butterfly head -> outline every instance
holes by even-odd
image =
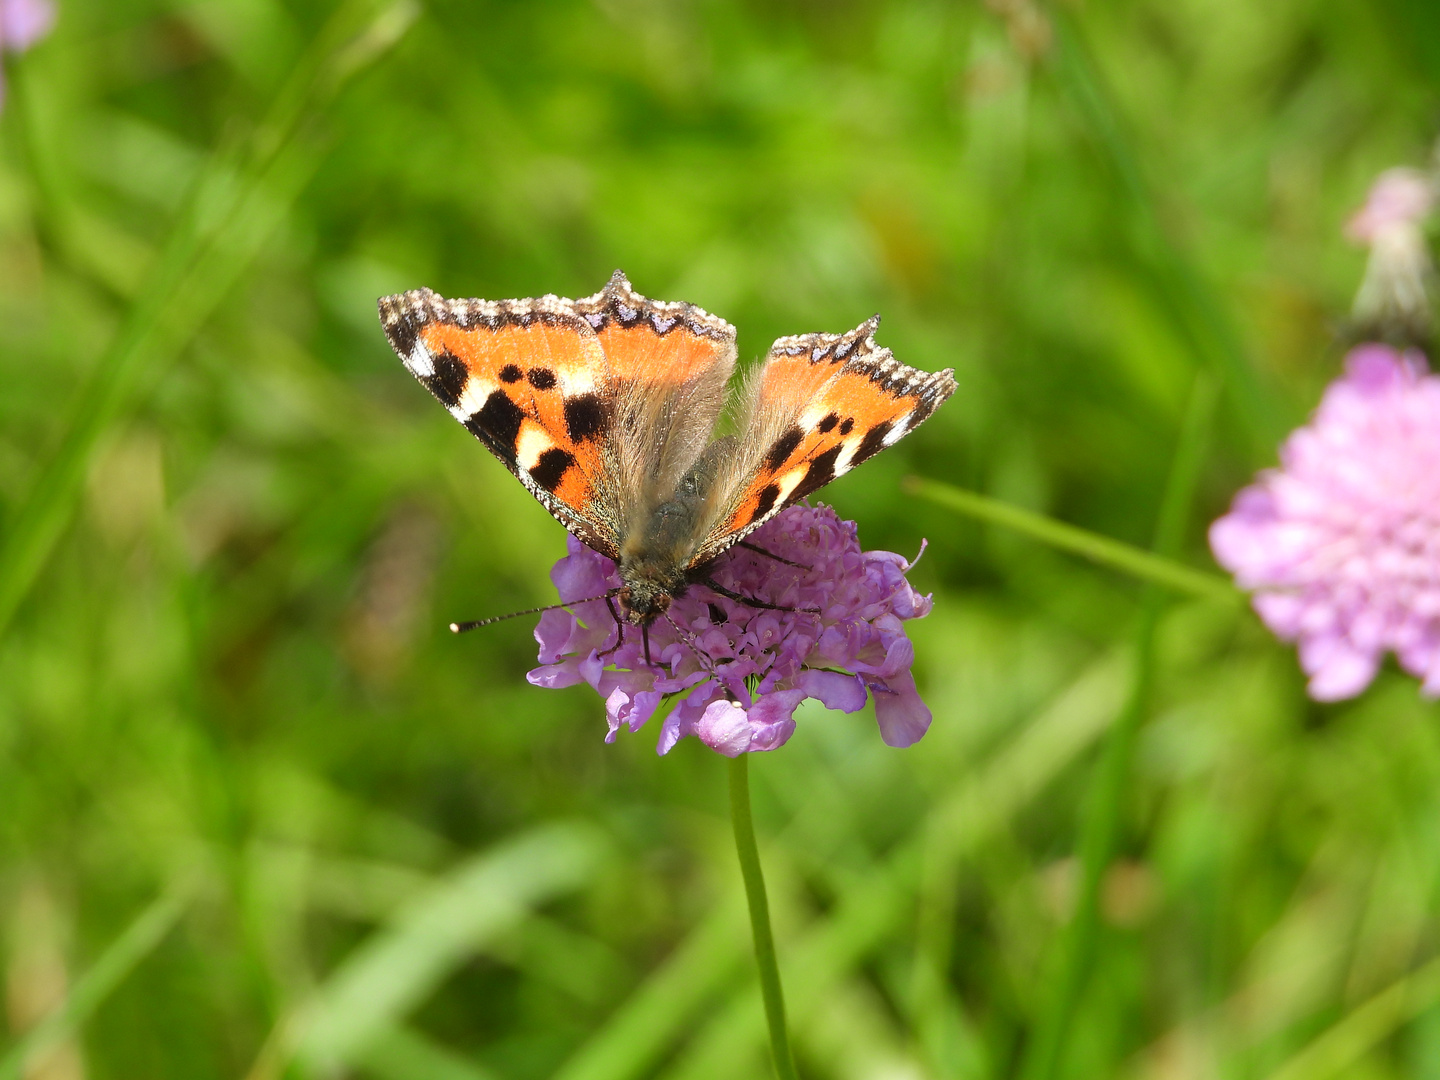
[[[630,624],[638,626],[647,625],[662,615],[669,609],[673,596],[671,591],[655,583],[641,579],[622,587],[617,596],[623,615]]]
[[[635,542],[627,546],[619,562],[622,587],[617,596],[623,615],[634,626],[648,625],[667,611],[673,598],[683,592],[687,584],[685,561],[672,545],[660,545]]]

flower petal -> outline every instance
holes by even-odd
[[[572,658],[558,664],[546,665],[527,671],[526,680],[534,686],[552,689],[566,688],[582,681],[579,669],[579,662]]]
[[[818,699],[828,708],[848,713],[855,712],[864,707],[867,697],[865,682],[859,675],[835,671],[808,669],[801,672],[795,682],[796,686],[805,692],[806,696]]]
[[[735,758],[749,749],[752,732],[749,718],[742,707],[726,698],[712,702],[695,725],[695,733],[704,743],[725,756]]]
[[[1336,701],[1351,698],[1362,692],[1374,678],[1379,666],[1379,655],[1365,653],[1355,648],[1346,640],[1338,635],[1302,640],[1300,647],[1301,666],[1311,677],[1307,687],[1308,694],[1317,701]]]
[[[797,706],[807,695],[803,689],[791,689],[772,692],[762,697],[749,707],[747,714],[751,729],[750,752],[776,749],[789,739],[795,728],[793,714]]]
[[[7,51],[20,52],[28,49],[52,29],[55,18],[55,8],[51,0],[0,0],[0,41]]]
[[[893,747],[906,747],[914,744],[926,733],[933,715],[920,699],[912,673],[906,671],[879,684],[871,683],[875,705],[876,717],[884,743]]]

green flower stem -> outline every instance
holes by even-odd
[[[985,522],[995,524],[1170,590],[1208,598],[1237,600],[1242,596],[1228,580],[1218,575],[1193,569],[1164,554],[1148,551],[1053,519],[993,498],[936,481],[917,477],[907,477],[902,486],[905,491]]]
[[[756,958],[776,1073],[781,1080],[798,1080],[788,1038],[784,1003],[769,916],[768,903],[752,818],[748,776],[748,753],[741,753],[729,762],[729,784],[732,824],[749,907]]]

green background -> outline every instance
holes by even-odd
[[[1340,370],[1342,325],[1365,261],[1340,230],[1380,169],[1425,162],[1440,104],[1440,10],[1422,0],[1125,0],[960,2],[560,0],[519,4],[302,0],[62,0],[56,31],[24,57],[7,56],[0,153],[0,879],[11,1077],[332,1077],[606,1080],[765,1077],[769,1067],[726,807],[724,761],[692,739],[656,758],[657,724],[608,747],[595,694],[532,688],[529,619],[456,639],[445,624],[546,602],[564,532],[403,370],[379,332],[375,297],[424,284],[450,296],[588,295],[620,266],[645,295],[693,301],[735,323],[746,363],[780,334],[844,330],[880,310],[879,341],[915,367],[955,367],[960,391],[920,432],[823,493],[874,548],[928,552],[911,577],[937,603],[912,629],[932,731],[911,750],[883,747],[871,717],[804,708],[789,746],[751,762],[757,814],[802,1075],[816,1079],[1440,1077],[1440,724],[1411,681],[1390,669],[1353,704],[1311,704],[1293,654],[1235,602],[1168,596],[1147,648],[1138,582],[904,493],[908,473],[963,486],[1130,543],[1149,547],[1187,414],[1216,387],[1220,402],[1200,432],[1178,557],[1213,573],[1203,531]],[[1117,856],[1099,880],[1094,925],[1073,922],[1083,820],[1116,796]],[[1139,687],[1132,768],[1101,788],[1104,737]]]

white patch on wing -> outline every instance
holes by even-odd
[[[427,378],[435,374],[435,369],[431,356],[423,343],[418,340],[407,356],[403,358],[406,367],[418,378]]]
[[[522,424],[517,440],[516,451],[516,459],[518,464],[527,471],[535,468],[542,454],[556,445],[548,434],[536,423],[526,420]]]
[[[782,475],[774,481],[780,492],[774,505],[778,506],[783,505],[806,474],[809,466],[799,466]]]
[[[808,433],[816,430],[823,419],[833,411],[822,404],[815,404],[806,409],[800,416],[798,420],[798,425],[804,432]]]
[[[842,449],[836,460],[834,467],[834,475],[837,477],[844,474],[854,467],[853,457],[862,440],[859,435],[853,435],[842,441]]]
[[[908,432],[911,418],[913,414],[906,414],[898,419],[882,438],[883,445],[887,447],[895,444]]]
[[[498,386],[494,383],[478,378],[472,374],[468,379],[455,408],[458,415],[468,418],[482,409],[490,395]]]
[[[596,384],[593,372],[588,366],[582,367],[572,371],[567,371],[562,364],[556,370],[562,395],[566,397],[582,395],[594,391]]]

